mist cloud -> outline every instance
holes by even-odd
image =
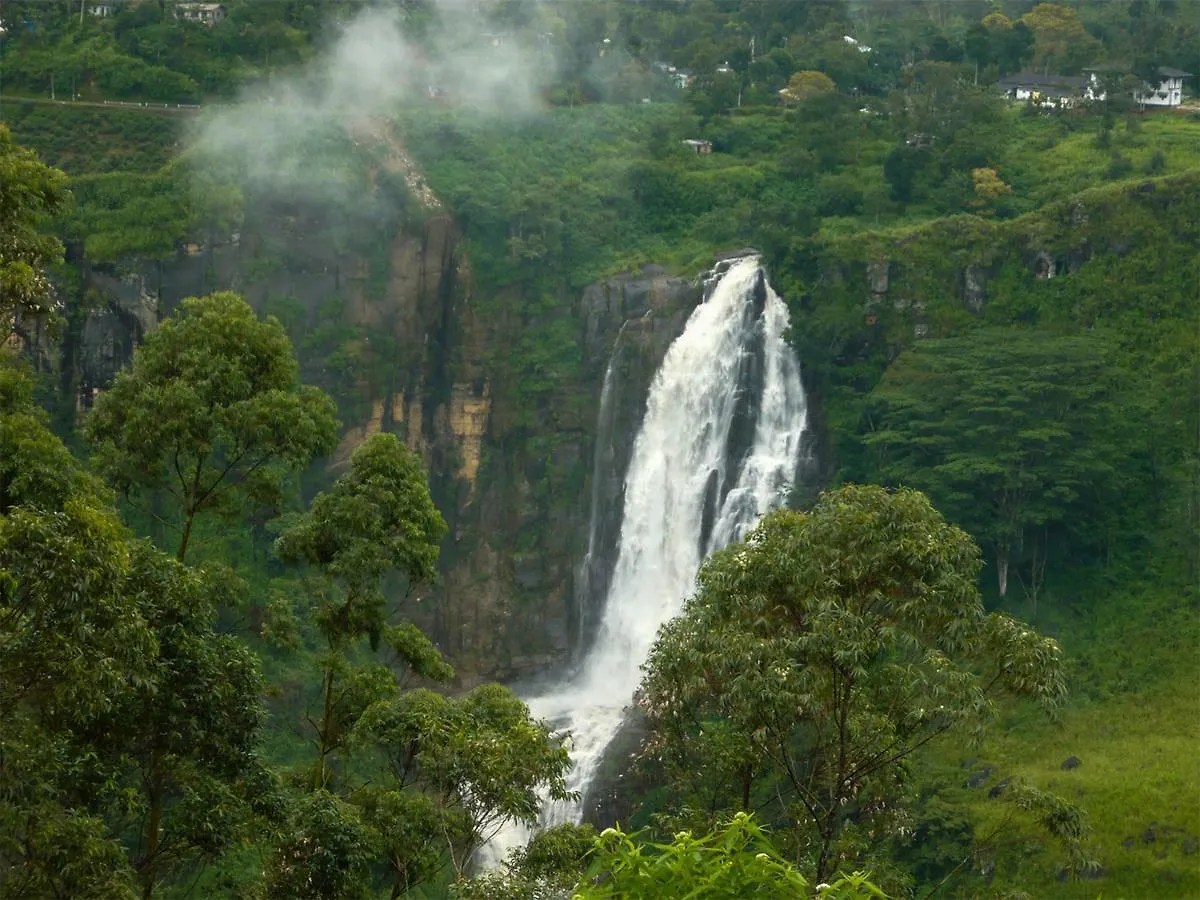
[[[317,59],[293,74],[254,86],[231,106],[210,108],[199,120],[191,143],[196,164],[234,170],[235,176],[259,189],[291,196],[319,199],[362,187],[356,180],[362,175],[327,165],[329,145],[352,137],[377,120],[389,118],[403,105],[442,102],[473,115],[508,118],[529,116],[539,111],[541,89],[553,72],[553,62],[540,41],[496,32],[473,4],[444,2],[435,7],[435,20],[424,24],[419,40],[399,9],[368,8],[339,27],[337,37]]]

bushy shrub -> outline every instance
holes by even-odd
[[[816,188],[818,212],[823,216],[852,216],[861,212],[864,198],[863,192],[856,177],[849,174],[826,175],[818,180]]]
[[[1105,174],[1109,180],[1117,180],[1128,176],[1133,171],[1133,164],[1131,160],[1118,151],[1114,150]]]

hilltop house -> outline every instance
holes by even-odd
[[[1093,98],[1091,90],[1093,81],[1086,76],[1071,76],[1039,73],[1027,70],[1004,78],[997,83],[997,87],[1008,96],[1019,101],[1029,101],[1036,105],[1064,108],[1071,107],[1084,100]]]
[[[1134,98],[1141,106],[1162,107],[1168,108],[1177,107],[1181,104],[1184,79],[1191,77],[1191,73],[1176,68],[1165,66],[1159,66],[1156,71],[1160,80],[1157,86],[1144,82],[1144,90],[1134,92]],[[1128,74],[1130,69],[1127,65],[1111,63],[1086,69],[1090,80],[1091,90],[1096,99],[1104,100],[1105,94],[1101,86],[1105,76]]]
[[[698,155],[707,155],[712,153],[712,144],[710,141],[697,139],[686,139],[681,142],[686,145]]]
[[[208,2],[181,2],[175,6],[175,17],[186,21],[195,22],[211,27],[224,19],[225,15],[225,9],[221,4]]]
[[[671,74],[671,78],[677,88],[682,90],[691,86],[695,80],[695,75],[691,70],[683,69],[679,69]]]

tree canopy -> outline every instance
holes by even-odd
[[[196,516],[206,511],[239,514],[247,504],[277,510],[284,476],[333,448],[338,426],[334,402],[319,389],[298,384],[298,369],[289,338],[276,318],[260,321],[242,297],[226,292],[184,300],[174,316],[161,324],[135,352],[133,362],[97,400],[85,427],[97,469],[124,494],[134,496],[160,490],[172,499],[179,536],[178,558],[184,560]]]
[[[980,553],[966,532],[946,522],[920,492],[848,485],[823,494],[810,512],[780,511],[769,514],[746,540],[713,555],[701,568],[697,593],[687,600],[682,615],[662,628],[647,662],[641,700],[652,730],[647,752],[681,788],[680,812],[767,809],[774,820],[787,822],[794,850],[819,881],[866,850],[862,835],[900,816],[906,759],[918,748],[953,728],[979,729],[992,717],[998,691],[1028,697],[1053,710],[1064,698],[1065,684],[1058,644],[1005,615],[985,613],[976,585]]]
[[[1035,593],[1045,563],[1044,528],[1062,524],[1077,532],[1097,534],[1105,523],[1104,505],[1118,498],[1117,462],[1124,456],[1124,440],[1114,438],[1122,431],[1124,385],[1112,365],[1112,345],[1101,334],[1067,335],[1012,329],[978,329],[963,337],[927,341],[899,356],[874,391],[865,442],[879,453],[878,471],[888,481],[925,490],[941,509],[992,552],[1000,595],[1007,592],[1010,565],[1028,549],[1034,555],[1026,586]]]
[[[197,861],[219,857],[242,833],[262,772],[253,755],[261,724],[260,683],[256,659],[240,641],[212,629],[217,606],[225,602],[229,579],[182,566],[121,526],[108,494],[74,461],[32,405],[28,377],[5,360],[1,369],[0,440],[14,450],[17,463],[28,462],[18,478],[5,478],[5,507],[0,513],[0,779],[0,885],[0,895],[132,897],[132,885],[139,880],[143,897],[150,897],[161,878]],[[45,454],[40,465],[27,454]]]
[[[309,511],[290,520],[275,544],[282,560],[308,567],[307,587],[314,597],[313,622],[327,646],[321,660],[321,712],[309,717],[318,754],[310,781],[315,793],[304,802],[306,836],[302,846],[328,846],[328,855],[340,860],[329,875],[318,870],[326,864],[291,842],[281,847],[270,883],[271,896],[291,897],[297,886],[335,876],[348,884],[337,896],[354,896],[371,881],[356,861],[358,855],[385,866],[394,898],[432,880],[449,864],[461,875],[472,852],[505,821],[536,822],[544,792],[551,798],[566,798],[564,776],[570,762],[565,748],[509,689],[487,684],[455,699],[423,687],[401,689],[402,674],[431,683],[449,681],[454,672],[431,641],[409,622],[395,622],[384,589],[385,579],[398,576],[409,591],[433,580],[445,523],[431,500],[420,459],[390,433],[373,434],[352,453],[349,470],[315,498]],[[365,641],[372,650],[387,649],[391,665],[355,663]],[[342,845],[348,828],[365,835],[352,853]],[[304,888],[300,896],[323,896]]]
[[[64,207],[68,199],[67,180],[63,173],[42,163],[35,153],[14,143],[8,127],[0,123],[0,324],[6,338],[12,331],[17,315],[44,316],[58,308],[45,267],[62,260],[63,248],[61,240],[46,231],[46,220]]]

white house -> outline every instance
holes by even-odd
[[[87,8],[88,13],[93,16],[101,18],[106,18],[112,16],[116,11],[116,4],[110,0],[110,2],[99,2],[90,4]]]
[[[210,27],[223,20],[225,16],[225,9],[221,4],[206,2],[183,2],[176,5],[175,16],[186,21],[196,22]]]
[[[1142,107],[1176,107],[1181,104],[1184,79],[1190,77],[1192,73],[1166,66],[1161,66],[1156,69],[1161,82],[1156,86],[1146,82],[1142,91],[1134,91],[1133,97]],[[1106,95],[1101,86],[1101,78],[1107,74],[1120,74],[1128,71],[1126,66],[1110,64],[1087,69],[1090,80],[1089,95],[1092,99],[1104,100]]]
[[[1190,77],[1191,73],[1170,67],[1160,66],[1157,70],[1161,80],[1159,84],[1154,90],[1134,95],[1141,105],[1149,106],[1176,107],[1182,103],[1182,92],[1184,79]]]

